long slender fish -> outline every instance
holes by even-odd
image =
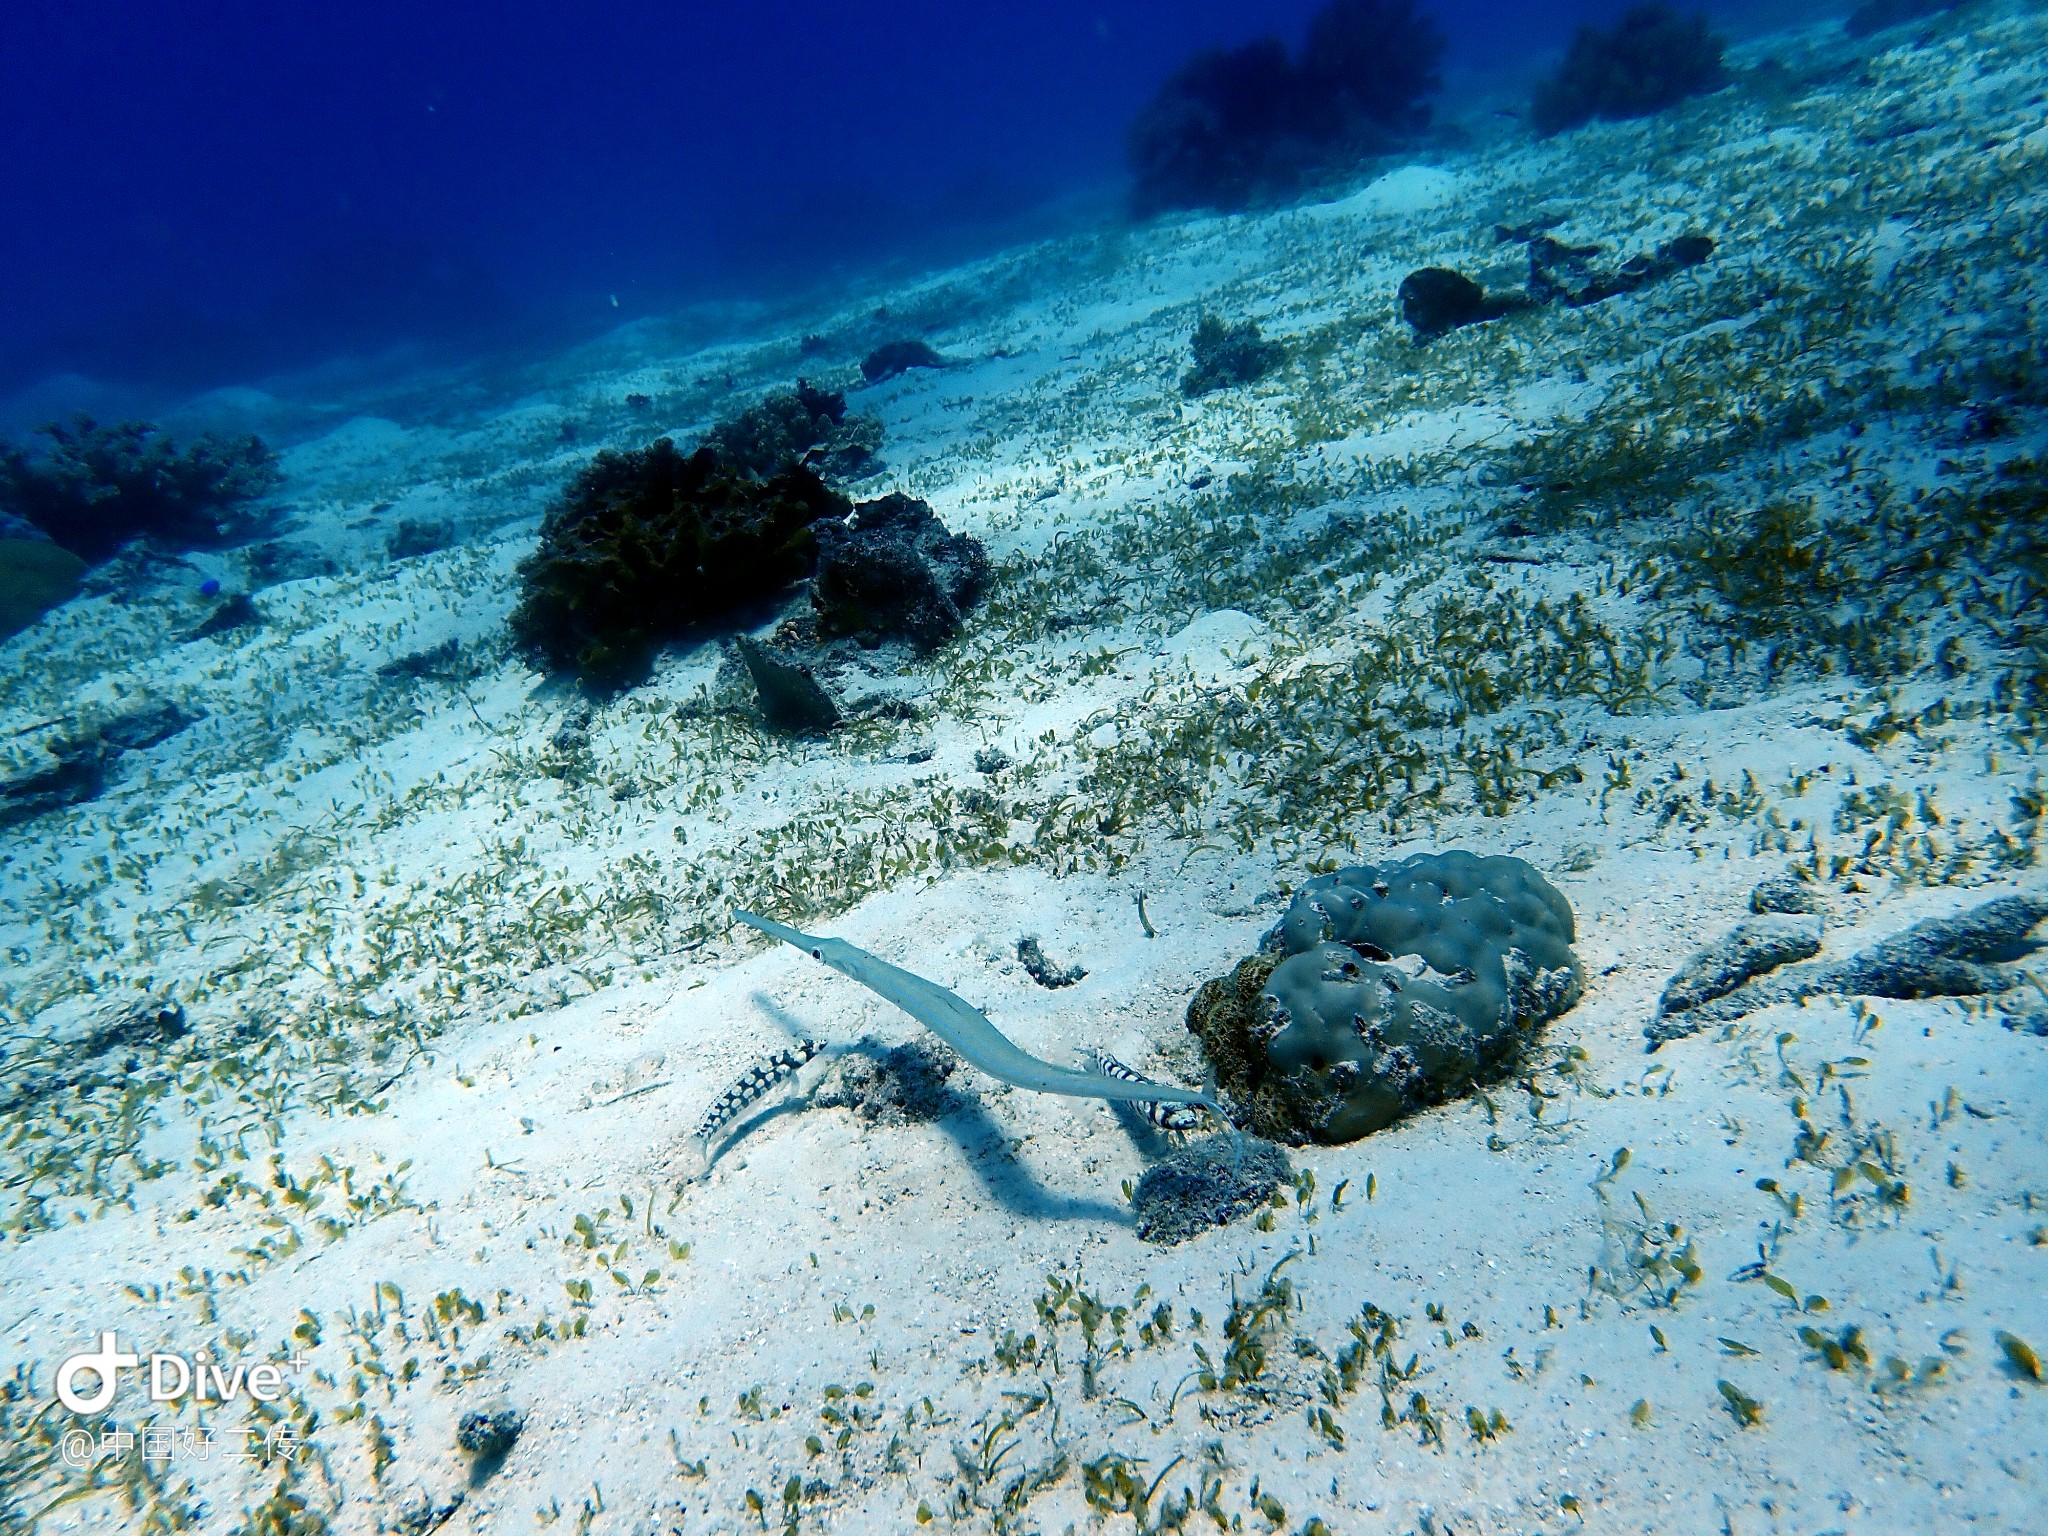
[[[813,958],[869,988],[922,1023],[977,1068],[1002,1081],[1041,1092],[1149,1104],[1199,1104],[1229,1124],[1220,1105],[1206,1092],[1142,1080],[1133,1081],[1060,1068],[1021,1049],[996,1029],[984,1015],[949,990],[892,965],[841,939],[816,937],[739,909],[733,916],[760,931],[808,952]]]

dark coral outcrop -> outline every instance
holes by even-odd
[[[817,551],[813,524],[845,515],[849,504],[806,465],[789,464],[763,478],[708,446],[687,455],[664,437],[643,450],[601,453],[578,476],[544,521],[539,548],[520,567],[525,590],[511,621],[514,638],[540,664],[602,689],[628,686],[644,677],[659,646],[752,601],[769,596],[811,572]]]
[[[1530,119],[1539,134],[1548,136],[1597,119],[1623,119],[1650,116],[1692,96],[1712,92],[1727,82],[1723,61],[1724,40],[1712,32],[1703,13],[1686,16],[1655,1],[1632,6],[1611,29],[1580,28],[1557,71],[1539,85],[1531,102]]]
[[[1181,207],[1237,208],[1262,198],[1278,196],[1392,145],[1428,122],[1422,99],[1438,89],[1445,38],[1439,26],[1409,0],[1331,0],[1312,18],[1300,57],[1291,59],[1280,39],[1268,36],[1237,48],[1204,50],[1180,65],[1136,118],[1126,136],[1135,211],[1141,215]]]
[[[867,648],[891,639],[905,639],[921,652],[934,649],[959,632],[964,614],[979,598],[989,579],[988,559],[978,540],[949,532],[925,502],[899,493],[860,504],[846,521],[822,523],[817,527],[818,566],[811,590],[821,636],[849,636]]]
[[[138,421],[104,426],[81,414],[67,424],[50,424],[37,429],[49,442],[48,452],[37,458],[18,446],[0,442],[0,509],[31,522],[58,545],[89,562],[101,561],[131,539],[148,535],[173,548],[191,548],[221,542],[254,529],[253,507],[282,481],[276,457],[260,439],[204,435],[182,449],[156,426]]]

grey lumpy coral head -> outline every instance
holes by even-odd
[[[1251,1127],[1276,1140],[1342,1142],[1379,1130],[1415,1109],[1464,1092],[1508,1063],[1531,1030],[1570,1007],[1582,989],[1582,973],[1571,949],[1576,930],[1569,904],[1536,870],[1520,859],[1455,851],[1345,869],[1306,882],[1258,954],[1198,992],[1188,1018]]]

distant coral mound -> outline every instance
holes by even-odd
[[[0,509],[28,520],[59,545],[91,563],[102,560],[130,540],[147,534],[177,549],[206,545],[250,530],[249,506],[276,488],[281,478],[274,453],[259,439],[204,435],[182,450],[156,426],[138,421],[102,427],[83,413],[67,424],[50,424],[37,429],[51,447],[38,459],[16,445],[0,442]]]
[[[1211,49],[1195,55],[1178,67],[1134,121],[1127,136],[1134,211],[1142,215],[1173,208],[1235,208],[1286,192],[1394,143],[1428,122],[1422,99],[1440,88],[1445,38],[1437,23],[1408,0],[1331,0],[1312,19],[1300,58],[1291,59],[1279,38],[1266,37],[1235,49]]]
[[[1724,40],[1711,32],[1704,14],[1682,16],[1667,5],[1652,2],[1632,6],[1610,30],[1581,27],[1557,71],[1538,86],[1531,103],[1531,122],[1540,135],[1548,136],[1596,119],[1623,119],[1653,115],[1688,97],[1716,90],[1727,81],[1723,63]]]
[[[515,639],[549,670],[572,673],[586,684],[611,690],[643,679],[659,646],[696,625],[766,596],[809,573],[816,557],[812,525],[822,517],[844,517],[850,504],[806,465],[790,463],[765,476],[758,476],[711,446],[686,455],[664,437],[643,450],[602,452],[580,473],[544,521],[539,549],[520,566],[525,592],[510,621]]]

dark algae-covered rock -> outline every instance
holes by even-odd
[[[1279,365],[1285,351],[1281,344],[1264,340],[1257,322],[1247,320],[1230,325],[1215,315],[1204,315],[1190,339],[1195,364],[1181,379],[1181,391],[1192,398],[1224,388],[1253,383]]]
[[[1520,859],[1455,851],[1345,869],[1305,883],[1259,953],[1199,990],[1187,1014],[1242,1122],[1273,1140],[1343,1142],[1379,1130],[1418,1108],[1461,1094],[1505,1069],[1534,1029],[1572,1006],[1583,986],[1570,904],[1531,867]]]
[[[501,1456],[510,1449],[524,1428],[524,1416],[512,1409],[494,1411],[472,1410],[463,1414],[458,1424],[457,1438],[459,1449],[476,1456]]]
[[[810,573],[817,553],[812,526],[822,518],[844,516],[849,504],[807,466],[791,463],[761,478],[709,446],[686,455],[665,437],[643,450],[599,453],[544,520],[539,548],[521,567],[525,593],[511,620],[514,637],[539,662],[599,687],[625,687],[643,678],[659,645],[744,604],[766,597]]]
[[[46,747],[52,761],[0,779],[0,828],[24,822],[51,811],[92,800],[105,791],[108,775],[120,751],[92,736],[59,741]]]
[[[817,389],[801,378],[793,390],[773,392],[738,416],[711,429],[704,443],[732,464],[755,476],[768,477],[794,464],[804,464],[829,479],[857,479],[872,472],[883,433],[881,421],[870,414],[849,415],[842,393]]]
[[[1414,331],[1418,341],[1426,341],[1454,329],[1497,318],[1527,302],[1518,295],[1491,295],[1474,280],[1450,268],[1428,267],[1411,272],[1400,284],[1397,296],[1402,318]]]
[[[867,648],[900,637],[926,652],[958,633],[963,613],[980,597],[990,575],[987,557],[978,540],[948,532],[924,501],[897,493],[858,506],[849,520],[823,522],[816,527],[819,555],[812,591],[821,635],[850,636]]]
[[[262,615],[252,598],[247,593],[236,593],[223,598],[210,614],[189,632],[186,638],[192,640],[213,637],[262,624]]]
[[[1081,966],[1061,967],[1046,956],[1037,938],[1026,936],[1018,941],[1017,954],[1027,973],[1038,984],[1049,989],[1059,989],[1073,985],[1086,978],[1087,970]]]
[[[1283,1150],[1268,1140],[1220,1134],[1181,1148],[1146,1170],[1132,1194],[1139,1237],[1166,1247],[1250,1214],[1267,1205],[1276,1190],[1295,1173]]]

